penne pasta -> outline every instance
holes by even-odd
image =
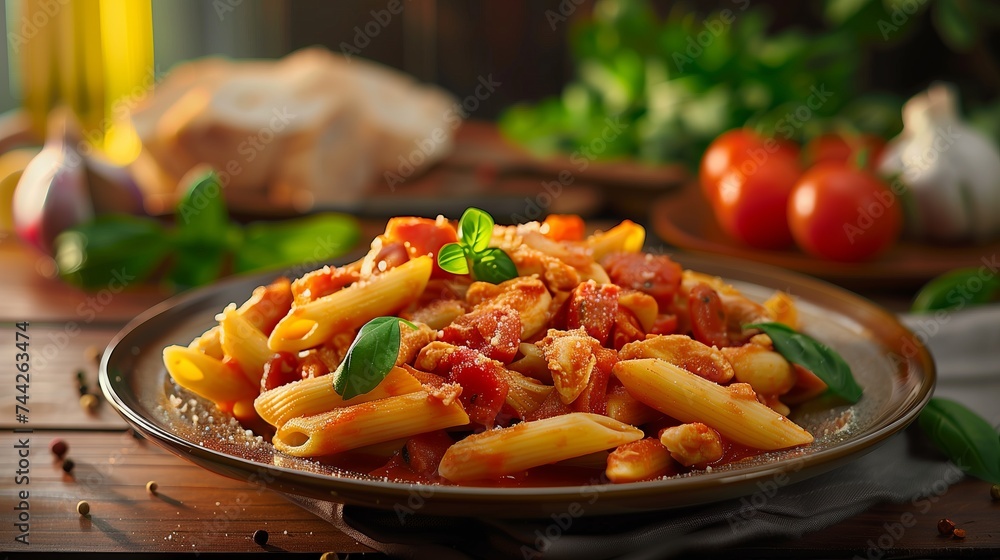
[[[420,256],[374,277],[366,282],[352,285],[306,304],[293,309],[277,324],[268,340],[269,348],[273,351],[295,352],[317,346],[337,333],[360,327],[373,318],[392,313],[418,298],[429,280],[432,269],[432,259],[427,256]]]
[[[586,242],[592,251],[593,259],[600,263],[605,256],[615,253],[624,252],[633,253],[638,252],[642,249],[645,239],[645,231],[642,226],[629,220],[625,220],[609,230],[602,232],[597,232],[587,238]]]
[[[612,448],[642,438],[644,433],[639,429],[604,416],[587,413],[570,413],[537,421],[523,422],[508,428],[497,429],[471,435],[451,446],[444,455],[439,466],[439,475],[454,482],[488,479]]]
[[[399,395],[413,393],[421,390],[421,382],[401,368],[395,366],[387,375],[372,391],[346,400],[335,392],[333,386],[333,374],[297,381],[280,386],[260,394],[254,401],[254,407],[262,419],[272,426],[280,427],[293,418],[319,414],[340,407],[348,406]]]
[[[280,427],[274,437],[273,444],[279,451],[298,457],[325,456],[440,429],[468,424],[469,418],[457,398],[442,400],[424,391],[420,391],[335,409],[318,415],[293,418]]]
[[[537,409],[544,401],[552,391],[554,387],[540,383],[536,380],[516,372],[501,368],[504,373],[509,389],[505,402],[513,408],[522,419],[527,414]]]
[[[238,401],[251,400],[258,395],[259,389],[237,368],[231,366],[220,360],[188,347],[173,345],[164,349],[163,354],[164,363],[169,373],[178,385],[208,399],[220,404],[227,403],[231,404]]]
[[[662,413],[646,405],[631,395],[623,386],[618,385],[608,391],[607,398],[607,416],[624,423],[639,426],[663,417]]]
[[[704,379],[679,367],[659,359],[637,359],[617,362],[612,371],[635,398],[656,409],[683,422],[703,422],[731,440],[746,446],[769,451],[811,443],[814,437],[794,423],[759,402],[747,384],[736,384],[725,387]]]
[[[252,384],[259,387],[265,364],[273,354],[267,346],[267,337],[243,315],[239,313],[234,305],[230,305],[222,313],[220,319],[221,334],[220,338],[221,346],[226,356],[238,363],[241,369]]]

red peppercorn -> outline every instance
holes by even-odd
[[[938,521],[937,527],[940,534],[945,536],[952,535],[955,530],[955,524],[950,520],[946,518],[943,518]]]
[[[63,440],[58,438],[54,438],[50,443],[50,450],[54,455],[60,459],[64,457],[68,450],[68,444]]]

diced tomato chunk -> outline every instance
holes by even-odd
[[[556,241],[580,241],[584,239],[585,227],[583,219],[577,215],[550,214],[545,219],[542,225],[541,231],[547,237]]]
[[[285,385],[302,378],[299,370],[297,357],[293,353],[285,352],[277,352],[265,364],[263,370],[263,374],[261,378],[261,392]]]
[[[583,327],[590,336],[596,339],[603,345],[608,341],[611,330],[614,325],[618,309],[618,297],[622,288],[612,284],[597,285],[593,280],[577,285],[569,299],[566,317],[566,329],[571,330]]]
[[[509,389],[506,379],[498,369],[499,365],[489,360],[478,351],[463,347],[458,347],[443,360],[449,365],[448,380],[462,386],[462,393],[459,398],[471,420],[489,428],[493,426],[496,417],[505,402]]]
[[[385,243],[379,251],[375,258],[374,262],[375,270],[382,272],[395,268],[409,261],[411,257],[405,243],[396,241]]]
[[[444,219],[437,220],[424,218],[410,217],[397,217],[389,220],[384,235],[391,241],[404,242],[411,258],[429,254],[434,260],[434,269],[431,278],[449,278],[453,276],[440,268],[437,264],[437,253],[444,245],[457,241],[457,233],[453,225]]]
[[[347,267],[341,267],[333,268],[328,266],[311,272],[291,283],[291,290],[296,304],[300,305],[333,293],[359,280],[359,272],[357,268]]]
[[[618,360],[617,352],[606,348],[598,348],[595,353],[596,363],[586,387],[582,393],[570,405],[573,410],[579,412],[587,412],[603,415],[607,415],[607,390],[613,367]]]
[[[612,345],[616,350],[620,350],[626,343],[644,339],[645,335],[638,320],[632,312],[620,306],[616,315],[614,329],[612,333]]]
[[[682,276],[682,267],[666,255],[656,255],[645,253],[616,253],[606,257],[602,263],[612,281],[623,288],[639,290],[650,295],[656,299],[661,310],[669,308],[673,301],[674,296],[680,287]]]
[[[439,340],[459,346],[463,346],[477,350],[487,357],[505,363],[511,363],[518,351],[522,326],[519,314],[511,307],[501,307],[463,315],[442,330]]]
[[[437,476],[437,470],[440,462],[447,449],[455,442],[443,429],[413,436],[406,442],[403,453],[403,459],[415,473],[429,477]]]
[[[678,317],[674,314],[660,314],[657,317],[649,334],[661,334],[663,335],[676,334],[678,327]]]
[[[691,317],[692,338],[707,345],[721,348],[729,345],[727,326],[727,318],[718,293],[706,284],[700,283],[690,291],[688,303]]]

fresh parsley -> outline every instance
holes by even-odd
[[[862,389],[855,380],[849,366],[838,353],[820,342],[781,323],[770,322],[744,325],[744,329],[758,328],[770,337],[777,352],[790,362],[800,365],[811,371],[828,385],[831,392],[853,403],[857,402],[862,394]]]
[[[502,249],[489,247],[495,221],[488,213],[477,208],[468,208],[461,217],[458,230],[458,242],[448,244],[442,247],[438,254],[438,264],[444,270],[451,273],[463,275],[471,273],[475,279],[497,284],[518,276],[516,267],[508,255]]]
[[[336,393],[346,400],[369,392],[382,382],[394,366],[398,355],[400,343],[400,322],[416,330],[416,325],[404,319],[383,316],[375,318],[363,325],[349,348],[343,361],[334,373],[333,387]]]

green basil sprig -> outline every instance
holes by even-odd
[[[333,386],[336,393],[346,400],[371,391],[383,380],[394,366],[397,358],[400,344],[400,322],[416,330],[416,325],[403,319],[383,316],[372,319],[361,328],[348,350],[344,359],[334,374]]]
[[[1000,484],[1000,434],[986,420],[959,403],[941,398],[932,398],[921,412],[918,422],[926,436],[961,469],[985,481]]]
[[[758,328],[770,337],[777,352],[790,362],[800,365],[808,369],[827,384],[831,392],[853,403],[857,402],[862,394],[862,389],[855,380],[849,366],[838,353],[820,342],[781,323],[770,322],[744,325],[744,329]]]
[[[358,242],[361,233],[356,220],[344,214],[326,213],[286,221],[252,223],[244,226],[231,221],[226,206],[221,182],[215,173],[209,172],[194,179],[178,202],[173,225],[166,225],[156,218],[126,215],[103,215],[63,232],[55,241],[55,258],[62,278],[86,289],[99,289],[114,281],[144,282],[153,277],[160,277],[176,290],[213,282],[226,272],[240,273],[265,268],[280,268],[307,262],[320,263],[347,252]]]
[[[463,214],[459,223],[457,243],[450,243],[442,247],[438,254],[438,263],[441,268],[450,273],[464,275],[470,273],[470,264],[474,279],[498,284],[518,276],[516,267],[508,255],[502,249],[489,247],[495,221],[488,213],[477,208],[468,208]]]

